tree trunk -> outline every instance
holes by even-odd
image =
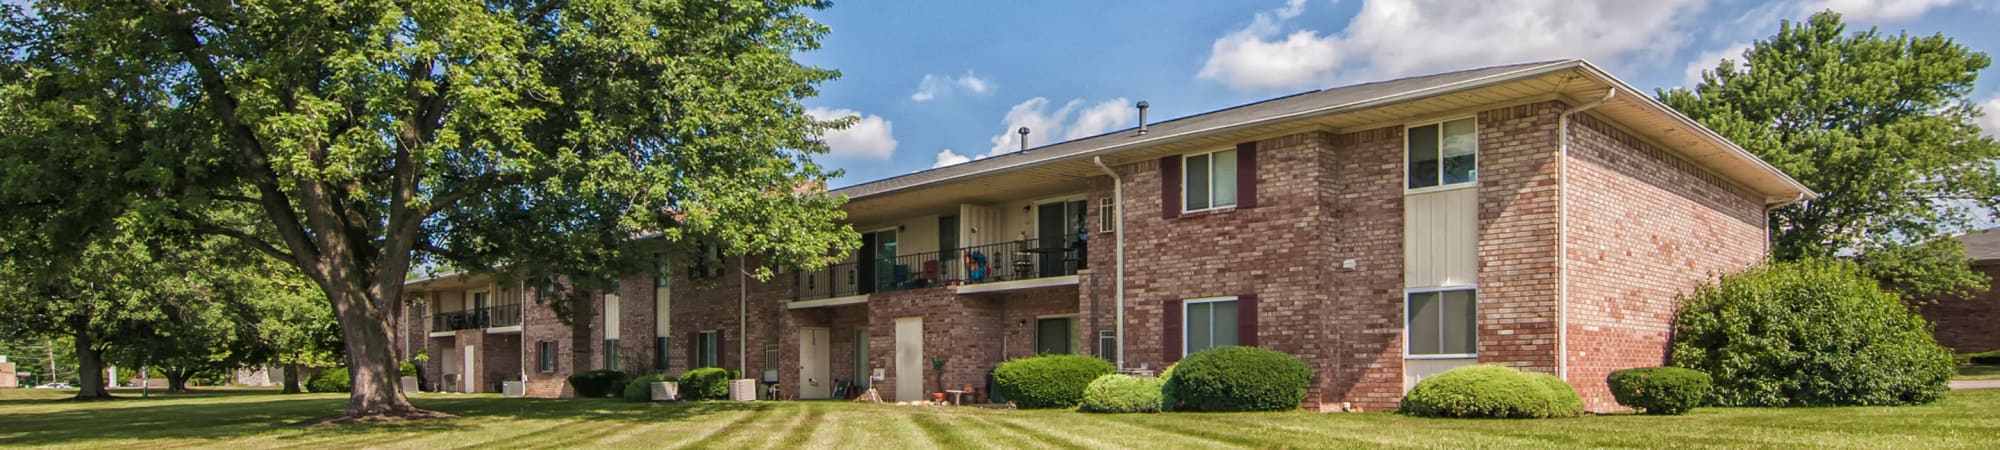
[[[167,376],[169,385],[168,393],[188,393],[187,382],[190,377],[191,379],[192,371],[178,369],[169,369],[162,372]]]
[[[395,355],[386,309],[372,304],[363,287],[365,280],[348,279],[357,283],[331,283],[346,288],[328,292],[334,313],[340,324],[347,354],[348,369],[352,390],[343,415],[311,421],[306,423],[343,423],[378,422],[411,419],[452,417],[445,414],[415,408],[400,390],[400,365]]]
[[[95,347],[96,340],[87,333],[79,333],[75,340],[75,350],[79,365],[79,391],[74,398],[79,400],[106,399],[112,398],[105,387],[104,365],[101,352]]]
[[[300,385],[299,372],[301,368],[298,364],[294,363],[285,365],[282,383],[282,394],[296,394],[301,392]]]

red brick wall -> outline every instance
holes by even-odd
[[[578,350],[572,337],[574,332],[569,325],[565,324],[545,302],[554,300],[538,300],[541,293],[536,289],[529,289],[526,293],[522,340],[526,341],[527,351],[523,355],[523,364],[526,368],[526,394],[531,397],[546,398],[569,397],[575,395],[567,382],[567,377],[577,371],[575,354]],[[555,370],[551,372],[541,372],[537,343],[542,341],[555,342],[554,356]]]
[[[1117,166],[1124,185],[1123,217],[1126,242],[1126,365],[1162,368],[1167,358],[1162,347],[1164,307],[1169,300],[1248,294],[1258,294],[1259,346],[1296,355],[1309,363],[1322,375],[1328,373],[1329,326],[1325,310],[1333,304],[1325,293],[1334,285],[1326,280],[1330,249],[1327,241],[1336,233],[1320,188],[1321,160],[1330,149],[1329,135],[1313,132],[1259,141],[1257,153],[1257,207],[1162,219],[1162,203],[1162,179],[1157,159]],[[1111,303],[1113,264],[1112,251],[1095,251],[1100,244],[1093,242],[1090,265],[1098,269],[1092,278],[1093,294],[1104,303]],[[1096,182],[1092,198],[1110,195],[1108,180]],[[1320,382],[1309,393],[1309,403],[1320,395]]]
[[[480,359],[476,368],[480,373],[481,379],[479,387],[480,392],[502,392],[496,384],[503,381],[513,381],[520,380],[522,375],[522,342],[521,335],[516,333],[486,333],[480,340]]]
[[[1395,409],[1403,393],[1402,322],[1404,275],[1403,224],[1404,209],[1403,128],[1398,126],[1332,136],[1332,150],[1319,155],[1321,200],[1332,222],[1325,233],[1333,254],[1326,268],[1339,267],[1345,260],[1354,259],[1356,270],[1330,270],[1326,272],[1326,322],[1333,335],[1327,345],[1327,365],[1317,368],[1322,410],[1350,402],[1368,412]]]
[[[1982,272],[1988,277],[1991,284],[1985,292],[1970,298],[1946,298],[1920,304],[1920,309],[1924,317],[1934,324],[1934,334],[1939,344],[1952,349],[1956,353],[1970,353],[2000,350],[2000,330],[1996,330],[1994,323],[2000,323],[2000,261],[1987,261],[1974,266],[1974,270]]]
[[[1479,139],[1479,234],[1477,247],[1479,265],[1477,300],[1479,361],[1553,374],[1557,372],[1557,230],[1557,119],[1561,105],[1550,102],[1485,111],[1478,115]]]
[[[1592,411],[1617,409],[1604,384],[1609,371],[1663,364],[1679,295],[1719,275],[1755,265],[1766,253],[1763,203],[1752,194],[1587,114],[1572,116],[1567,213],[1569,380],[1582,393]]]

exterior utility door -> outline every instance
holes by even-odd
[[[806,327],[800,328],[799,341],[800,368],[799,399],[825,399],[831,396],[830,363],[830,330],[826,328]]]
[[[908,401],[924,399],[924,375],[923,322],[921,317],[896,318],[895,325],[895,361],[894,374],[895,394],[894,401]]]

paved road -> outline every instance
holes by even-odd
[[[1976,380],[1972,381],[1954,381],[1950,382],[1951,389],[2000,389],[2000,380]]]

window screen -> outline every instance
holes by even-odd
[[[1477,337],[1476,292],[1472,290],[1414,293],[1408,296],[1408,322],[1406,331],[1410,355],[1476,355]]]
[[[1184,322],[1184,335],[1185,355],[1216,347],[1237,345],[1238,325],[1237,302],[1233,300],[1191,302],[1185,303]]]

